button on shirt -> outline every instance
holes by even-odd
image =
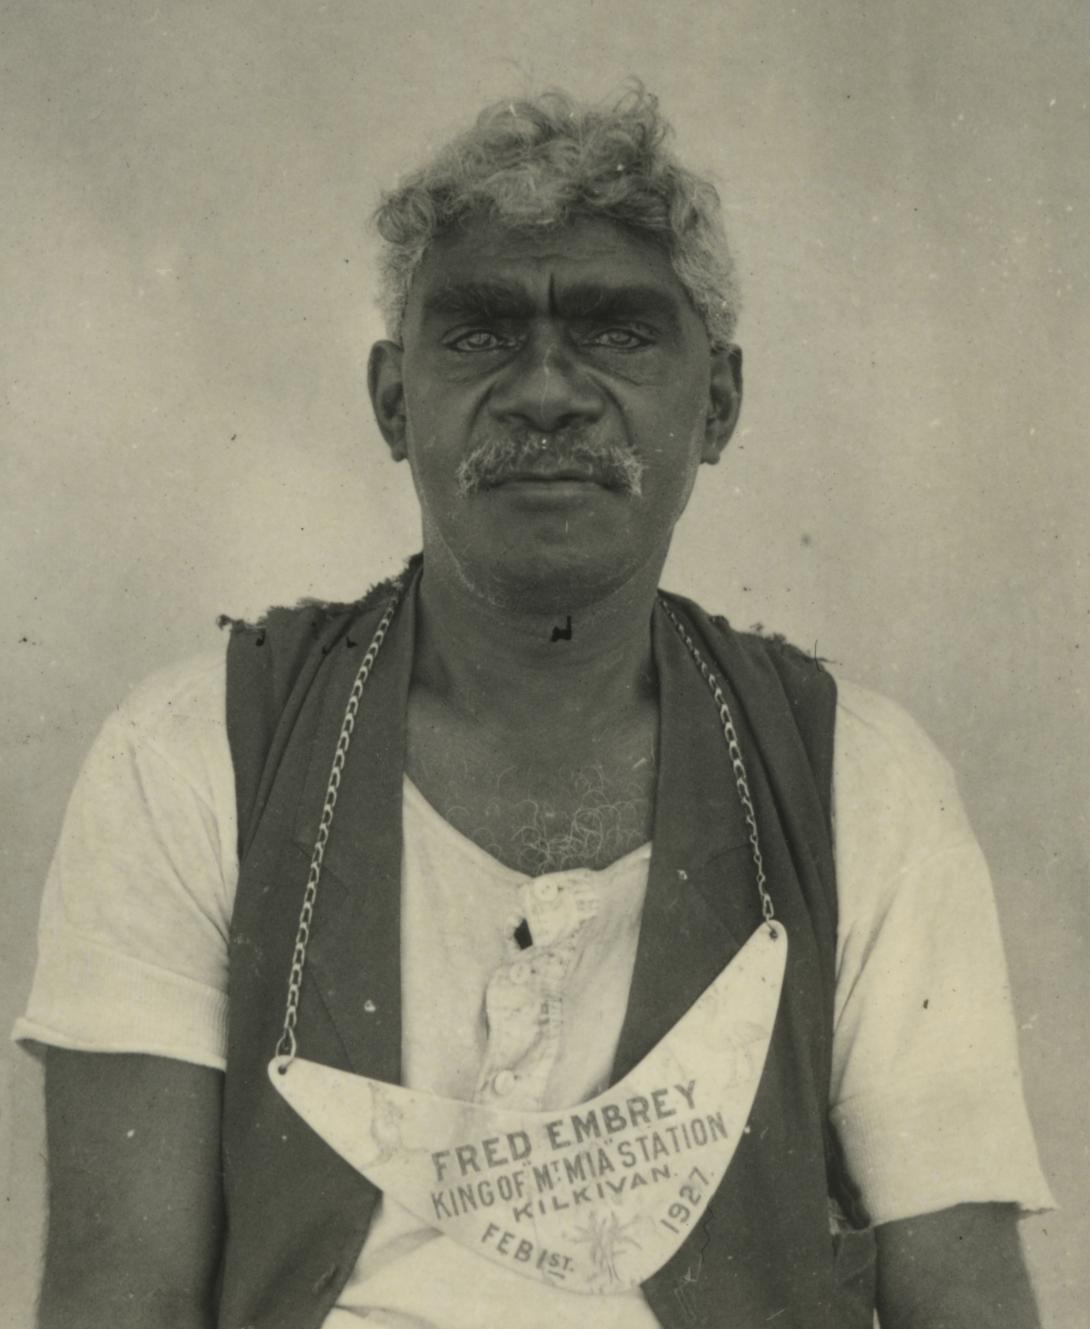
[[[651,850],[647,844],[601,871],[582,869],[529,878],[504,866],[446,823],[409,781],[405,783],[402,924],[403,1071],[406,1085],[454,1098],[532,1110],[572,1106],[595,1095],[608,1084],[624,1016],[634,963]],[[371,1326],[443,1325],[445,1329],[478,1329],[486,1308],[489,1323],[652,1329],[657,1323],[639,1292],[603,1298],[589,1322],[587,1301],[479,1258],[384,1197],[357,1267],[326,1323],[326,1329],[349,1329],[364,1314]]]

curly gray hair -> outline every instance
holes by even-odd
[[[672,129],[658,111],[658,100],[638,83],[611,104],[586,105],[557,89],[530,99],[497,102],[483,109],[473,127],[450,141],[424,166],[383,196],[373,218],[382,241],[380,303],[389,335],[399,340],[410,284],[431,242],[477,212],[515,228],[559,227],[579,217],[603,218],[648,236],[665,250],[676,274],[702,318],[713,348],[730,343],[739,309],[737,278],[722,224],[718,192],[711,183],[683,167],[665,145]]]

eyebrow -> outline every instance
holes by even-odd
[[[536,312],[536,305],[526,290],[517,284],[488,279],[448,283],[428,294],[424,301],[424,312],[430,314],[461,316],[484,319],[507,318],[529,318]]]
[[[571,319],[654,318],[675,330],[679,325],[679,300],[657,286],[638,282],[616,285],[592,280],[549,289],[549,312]],[[451,282],[428,294],[424,302],[424,313],[483,319],[529,319],[540,313],[538,303],[522,285],[498,279],[484,279],[462,282]]]
[[[679,300],[656,285],[638,283],[612,284],[587,281],[565,286],[551,293],[551,305],[563,317],[578,319],[583,318],[605,319],[618,318],[652,318],[676,330],[679,324]]]

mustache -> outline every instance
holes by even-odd
[[[641,496],[644,465],[626,444],[609,437],[596,437],[581,426],[569,426],[548,433],[524,427],[488,434],[474,445],[458,465],[455,478],[459,492],[463,497],[500,484],[518,473],[538,473],[546,475],[565,470],[575,470],[605,487],[633,496]]]

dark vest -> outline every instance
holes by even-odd
[[[318,1329],[359,1258],[379,1192],[306,1127],[271,1088],[265,1071],[279,1038],[298,916],[333,755],[349,690],[390,594],[388,584],[354,605],[275,610],[259,626],[234,625],[228,655],[228,728],[238,793],[240,875],[230,937],[229,1030],[223,1133],[227,1227],[219,1323],[222,1329]],[[643,1287],[650,1306],[667,1329],[755,1329],[773,1319],[779,1329],[870,1329],[869,1271],[855,1250],[838,1252],[828,1232],[828,1195],[848,1200],[827,1120],[836,942],[836,898],[830,820],[835,684],[819,664],[780,642],[735,633],[689,601],[669,596],[729,699],[747,768],[770,891],[790,939],[786,979],[769,1055],[744,1138],[705,1216],[672,1260]],[[656,607],[651,627],[660,698],[659,768],[652,860],[633,979],[612,1078],[621,1078],[664,1036],[752,933],[761,917],[747,830],[717,711],[707,686],[663,611]],[[303,985],[298,1028],[301,1056],[383,1080],[401,1082],[400,895],[405,716],[413,654],[415,586],[410,586],[364,691],[326,852]]]

